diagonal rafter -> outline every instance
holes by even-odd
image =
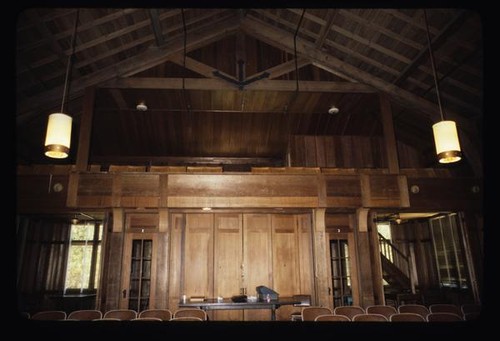
[[[163,35],[161,25],[159,13],[158,9],[154,8],[152,8],[148,10],[151,22],[152,29],[154,34],[157,47],[162,47],[165,43],[165,39]]]
[[[465,19],[466,11],[462,10],[435,36],[431,43],[431,47],[435,50],[439,48],[442,44],[446,42],[447,38],[455,32],[461,25]],[[396,85],[400,85],[421,63],[423,59],[428,57],[429,52],[427,47],[423,47],[420,51],[412,61],[400,74],[397,79],[393,83]]]
[[[440,120],[440,114],[437,105],[423,98],[376,77],[316,48],[314,44],[297,38],[297,52],[303,57],[310,59],[313,63],[322,64],[327,68],[336,69],[355,79],[391,96],[391,98],[406,106],[430,116],[431,119],[436,122]],[[273,46],[289,51],[293,51],[293,36],[288,32],[252,18],[247,17],[242,21],[241,28],[248,34]],[[463,151],[470,160],[476,174],[482,174],[482,161],[470,137],[476,135],[476,130],[474,124],[457,113],[448,110],[447,113],[448,118],[456,121],[460,129],[464,134],[460,135],[463,142]]]
[[[77,97],[82,95],[85,88],[91,86],[98,86],[110,80],[121,77],[128,77],[165,62],[173,55],[177,53],[182,53],[184,46],[184,42],[182,37],[177,37],[168,42],[168,48],[163,48],[151,49],[119,63],[96,71],[88,75],[79,78],[73,81],[72,88],[72,98]],[[201,26],[190,32],[190,39],[187,46],[188,51],[207,45],[224,37],[235,32],[238,27],[238,21],[234,18],[215,24],[211,24],[209,27]],[[55,101],[59,101],[62,91],[62,87],[58,87],[47,91],[43,92],[31,98],[30,101],[22,103],[18,109],[18,123],[34,115],[43,113],[40,108],[49,108]],[[37,109],[32,113],[29,111]]]

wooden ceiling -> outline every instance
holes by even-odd
[[[215,164],[284,165],[290,138],[295,135],[349,135],[382,136],[382,128],[379,116],[379,94],[386,94],[391,98],[396,137],[399,141],[415,148],[430,161],[425,166],[435,166],[431,125],[440,118],[427,44],[423,9],[279,8],[265,9],[169,8],[29,8],[19,13],[17,24],[16,51],[17,163],[75,163],[84,90],[93,86],[96,90],[90,156],[90,163],[111,164]],[[481,139],[483,64],[481,16],[469,9],[427,9],[433,51],[437,66],[441,98],[446,118],[456,120],[465,157],[474,169],[481,169]],[[66,112],[74,117],[70,159],[59,161],[46,158],[42,153],[47,116],[60,108],[74,25],[78,14],[78,24]],[[135,106],[142,101],[148,106],[147,112],[138,111]],[[333,104],[341,111],[334,116],[327,112]]]

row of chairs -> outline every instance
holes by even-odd
[[[472,304],[459,306],[451,304],[434,304],[428,307],[416,304],[398,306],[397,310],[394,306],[380,305],[376,305],[370,306],[365,309],[359,306],[342,306],[336,307],[333,311],[327,307],[303,307],[301,313],[302,321],[409,321],[466,321],[479,319],[481,306]]]
[[[173,313],[168,309],[152,309],[144,310],[138,313],[134,310],[126,309],[107,310],[104,314],[98,310],[78,310],[67,314],[63,311],[54,310],[37,312],[31,316],[23,312],[23,316],[32,320],[66,320],[77,321],[81,320],[92,321],[205,321],[208,319],[205,310],[194,308],[185,308],[177,310]]]

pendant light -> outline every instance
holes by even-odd
[[[456,125],[454,121],[444,119],[444,116],[441,102],[436,69],[432,49],[426,10],[424,8],[424,15],[427,34],[428,46],[433,73],[437,97],[441,117],[441,121],[432,125],[437,157],[440,163],[452,163],[461,160],[461,150]]]
[[[68,90],[68,84],[70,81],[71,67],[73,59],[75,47],[76,34],[79,15],[79,10],[77,9],[71,45],[71,52],[68,60],[64,85],[61,108],[60,112],[49,114],[45,142],[45,155],[51,158],[62,159],[68,157],[70,149],[72,122],[72,117],[64,113],[64,108]]]

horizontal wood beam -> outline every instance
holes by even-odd
[[[297,38],[297,52],[303,57],[308,58],[313,62],[324,65],[328,68],[339,70],[347,75],[360,82],[386,93],[404,106],[421,112],[425,115],[429,115],[432,121],[437,122],[441,120],[439,109],[437,105],[421,97],[374,76],[347,63],[329,54],[317,49],[313,43]],[[264,22],[253,19],[247,17],[241,21],[241,28],[248,34],[260,40],[278,48],[285,50],[291,53],[294,51],[294,40],[293,35],[286,31],[277,28]],[[471,136],[477,136],[477,132],[474,124],[460,115],[450,110],[446,110],[447,118],[456,121],[459,129],[463,132],[460,136],[463,152],[467,156],[476,175],[482,175],[482,162],[478,152],[477,144],[472,143]]]
[[[100,87],[104,88],[139,89],[183,89],[183,78],[162,78],[132,77],[130,78],[121,78],[106,83]],[[300,92],[307,92],[351,93],[375,93],[375,89],[367,85],[359,83],[345,82],[309,81],[300,81]],[[188,78],[184,80],[184,88],[190,90],[233,90],[238,89],[236,85],[216,78],[212,79],[196,78]],[[254,83],[249,84],[244,88],[248,90],[275,91],[296,91],[296,80],[261,80]]]
[[[172,55],[183,51],[184,47],[184,42],[183,37],[178,37],[167,43],[168,47],[151,49],[119,63],[95,71],[87,76],[81,77],[72,81],[71,97],[81,96],[85,88],[91,86],[98,86],[103,83],[118,77],[127,77],[153,67],[167,61]],[[238,27],[238,21],[235,19],[230,19],[219,23],[210,25],[209,27],[201,26],[190,32],[190,37],[187,44],[186,49],[188,51],[208,45],[235,31]],[[42,107],[50,107],[55,102],[60,100],[63,90],[61,86],[41,93],[20,104],[18,108],[18,113],[24,113],[36,108],[39,114],[43,114]],[[22,115],[21,119],[18,114],[18,122],[29,118],[28,115]]]
[[[100,155],[100,156],[91,156],[91,163],[96,164],[131,164],[154,165],[240,165],[271,166],[282,166],[283,162],[282,159],[269,157],[187,157],[165,156],[153,156],[149,157],[145,156],[126,156]]]

